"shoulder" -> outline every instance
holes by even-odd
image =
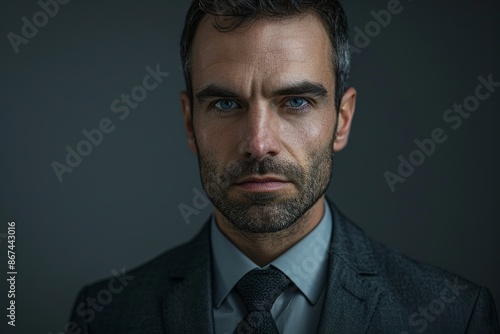
[[[337,217],[345,234],[345,239],[357,244],[349,250],[359,253],[350,257],[362,257],[373,266],[373,281],[381,292],[376,312],[373,321],[376,328],[397,328],[397,323],[408,332],[422,332],[426,330],[430,332],[453,332],[492,333],[499,328],[494,302],[489,291],[485,288],[445,269],[415,260],[388,246],[369,237],[355,224],[335,208]]]
[[[374,239],[366,234],[358,225],[353,222],[336,207],[332,204],[332,210],[334,214],[334,233],[339,235],[333,237],[334,243],[333,252],[337,254],[359,272],[372,272],[378,276],[381,283],[390,291],[409,293],[416,290],[420,292],[434,292],[449,280],[458,282],[471,290],[478,290],[479,286],[457,275],[439,267],[416,260],[389,246]]]
[[[386,293],[395,298],[400,297],[404,297],[409,300],[422,300],[427,298],[429,302],[436,298],[446,301],[451,299],[456,300],[452,296],[472,297],[477,295],[481,287],[474,283],[458,275],[437,266],[432,265],[415,260],[388,246],[372,239],[371,240],[373,250],[374,260],[377,265]]]
[[[116,332],[129,330],[131,326],[144,326],[144,328],[161,328],[162,311],[161,304],[165,295],[177,282],[181,281],[183,274],[199,267],[208,260],[210,250],[209,243],[208,223],[201,230],[192,240],[163,253],[151,260],[130,271],[124,269],[112,269],[112,276],[83,287],[80,291],[73,307],[70,324],[85,333],[92,328],[101,330],[109,327],[111,332]]]
[[[150,260],[131,270],[126,272],[131,281],[137,282],[134,286],[138,284],[146,286],[155,286],[158,284],[164,284],[171,277],[175,277],[176,270],[181,267],[185,267],[187,263],[191,264],[195,265],[207,259],[205,255],[210,250],[208,234],[209,227],[206,223],[201,230],[190,240],[162,253]],[[113,277],[93,283],[89,287],[96,289],[104,287],[108,282],[116,277],[117,270],[115,270]],[[125,269],[121,269],[121,273],[125,273]],[[200,257],[200,253],[204,255]]]
[[[412,259],[389,247],[376,241],[372,241],[375,260],[378,264],[381,278],[379,281],[382,287],[383,294],[380,301],[381,312],[392,311],[396,309],[401,313],[403,322],[410,332],[414,331],[421,332],[431,328],[430,332],[445,332],[451,329],[476,333],[492,333],[499,328],[494,301],[488,289],[447,270]],[[391,317],[383,317],[378,319],[381,324],[389,325]]]

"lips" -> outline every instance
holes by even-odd
[[[261,183],[278,182],[285,183],[290,181],[287,180],[282,178],[270,176],[249,176],[251,177],[246,177],[239,180],[236,184],[240,185],[246,183]]]
[[[278,177],[272,176],[251,176],[249,177],[245,177],[239,180],[236,184],[237,186],[245,191],[250,192],[271,192],[280,190],[292,183],[286,179]]]

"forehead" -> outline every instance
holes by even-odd
[[[251,85],[252,82],[270,80],[277,84],[281,81],[307,80],[316,81],[332,80],[333,74],[331,58],[331,45],[327,31],[321,20],[314,13],[280,19],[261,18],[229,32],[218,31],[214,26],[215,18],[208,15],[204,17],[198,28],[193,42],[192,53],[192,75],[193,87],[215,81],[237,81],[242,85]]]

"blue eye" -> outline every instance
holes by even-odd
[[[224,111],[234,109],[238,106],[234,101],[230,100],[220,100],[215,104],[215,108],[219,109]]]
[[[309,103],[303,98],[292,98],[294,99],[290,99],[287,103],[290,107],[295,108],[300,108],[305,106]]]

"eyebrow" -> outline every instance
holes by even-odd
[[[327,89],[321,84],[308,81],[301,81],[303,82],[294,83],[290,85],[280,89],[276,90],[273,94],[274,96],[293,95],[307,95],[314,96],[318,98],[326,98],[328,94]]]
[[[273,92],[273,96],[298,95],[308,95],[323,99],[327,97],[328,93],[327,89],[322,84],[309,81],[300,81],[302,82],[293,83],[285,87],[279,89]],[[240,98],[239,94],[229,89],[214,84],[210,84],[195,94],[196,98],[201,105],[206,99],[217,97],[218,98]]]
[[[239,96],[237,93],[230,90],[214,84],[212,84],[204,88],[194,95],[200,104],[204,102],[206,99],[215,97],[224,98],[238,98]]]

